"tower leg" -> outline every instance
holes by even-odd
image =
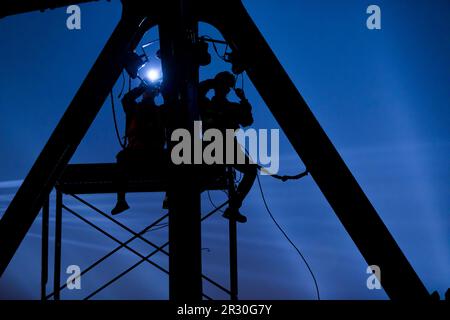
[[[199,0],[202,4],[199,14],[200,20],[211,24],[219,30],[235,52],[240,56],[246,65],[247,74],[272,113],[292,145],[352,239],[365,259],[368,265],[378,265],[382,274],[382,286],[391,299],[425,299],[429,296],[425,287],[352,174],[276,57],[242,4],[241,0],[211,1]]]
[[[172,131],[179,128],[188,129],[193,139],[198,139],[193,135],[194,121],[199,119],[197,103],[198,67],[195,58],[194,46],[198,36],[198,23],[194,19],[192,0],[173,0],[162,6],[163,16],[159,25],[161,52],[164,78],[163,94],[165,102],[169,107],[169,138]],[[170,166],[169,170],[170,174],[168,190],[169,212],[169,238],[170,246],[169,268],[170,272],[169,283],[170,299],[174,301],[200,301],[202,297],[201,233],[200,191],[196,181],[195,166],[191,164],[181,165],[172,165],[169,159]],[[169,142],[169,151],[175,143]]]
[[[108,94],[120,75],[124,65],[124,59],[132,41],[139,28],[142,18],[129,13],[125,7],[123,16],[82,85],[46,144],[0,221],[0,276],[2,275],[39,212],[47,196],[53,188],[57,180],[79,145],[102,106]]]

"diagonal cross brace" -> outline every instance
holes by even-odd
[[[139,41],[143,34],[139,27],[144,18],[124,10],[122,17],[116,28],[57,126],[0,221],[0,276],[2,275],[39,212],[47,196],[50,192],[94,120],[114,84],[120,75],[123,68],[125,55]],[[146,31],[151,25],[145,24]]]
[[[275,118],[337,216],[369,265],[376,265],[380,267],[382,275],[382,286],[391,299],[427,299],[429,295],[425,287],[363,191],[286,72],[251,18],[240,0],[215,1],[199,0],[199,19],[212,25],[220,31],[230,46],[242,59],[246,65],[246,71],[249,77]]]

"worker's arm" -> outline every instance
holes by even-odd
[[[208,92],[214,88],[214,79],[208,79],[199,83],[198,92],[198,96],[201,97],[205,97],[208,93]]]
[[[140,85],[140,86],[133,89],[126,93],[122,99],[122,103],[125,113],[129,113],[127,112],[136,105],[136,99],[142,95],[145,91],[147,87],[143,84]]]

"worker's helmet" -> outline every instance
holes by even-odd
[[[230,88],[234,88],[236,80],[234,75],[231,73],[227,71],[222,71],[224,72],[221,72],[216,75],[214,80],[218,83],[224,84],[226,86]]]

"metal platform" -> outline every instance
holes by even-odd
[[[169,217],[168,213],[164,214],[142,230],[135,231],[80,197],[81,194],[96,194],[115,193],[119,191],[134,192],[163,192],[167,190],[169,176],[168,167],[163,165],[156,168],[148,165],[132,165],[126,169],[126,189],[120,186],[117,180],[120,174],[124,173],[118,165],[113,163],[93,163],[89,164],[72,164],[67,166],[55,186],[56,192],[55,215],[55,242],[53,266],[53,291],[48,294],[47,289],[49,269],[49,227],[50,223],[49,198],[45,201],[42,211],[42,241],[41,264],[41,300],[51,299],[60,300],[62,291],[68,284],[61,280],[62,258],[63,211],[71,214],[118,244],[114,249],[83,270],[80,276],[86,274],[121,249],[126,249],[139,257],[140,261],[131,266],[88,295],[84,300],[89,300],[144,262],[169,275],[169,270],[154,262],[151,258],[159,252],[170,257],[170,252],[166,250],[170,242],[158,245],[144,237],[151,228],[157,227]],[[229,195],[234,191],[234,171],[229,167],[217,165],[219,166],[198,166],[196,183],[198,183],[201,190],[227,190]],[[238,300],[237,230],[236,221],[229,219],[229,257],[230,285],[229,289],[201,273],[201,279],[229,295],[231,300]],[[64,194],[76,200],[87,208],[115,224],[133,236],[123,243],[107,231],[93,222],[88,216],[81,215],[64,203]],[[142,254],[128,245],[136,239],[143,241],[153,249],[149,254]],[[204,221],[218,212],[228,204],[227,200],[202,217],[200,221]],[[208,300],[213,299],[202,291],[202,298]]]
[[[55,185],[56,189],[65,194],[90,194],[115,193],[119,191],[119,186],[117,180],[119,173],[118,165],[113,163],[92,163],[90,164],[71,164],[67,166],[62,175]],[[162,167],[154,168],[147,166],[134,166],[127,171],[127,192],[162,192],[166,191],[168,184],[168,171],[167,167]],[[199,166],[198,171],[198,180],[202,190],[224,190],[228,188],[225,173],[225,166]]]

